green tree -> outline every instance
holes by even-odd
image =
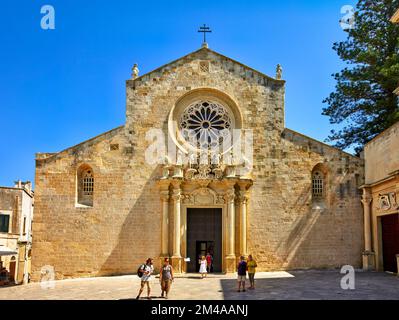
[[[333,75],[336,81],[335,92],[331,93],[329,97],[322,102],[329,105],[323,109],[323,115],[329,116],[331,124],[340,124],[342,129],[337,131],[333,130],[327,140],[334,143],[336,147],[343,148],[354,147],[357,152],[361,151],[364,145],[384,130],[399,120],[398,98],[393,92],[399,84],[399,26],[389,21],[399,7],[399,0],[359,0],[354,17],[354,26],[350,29],[345,30],[348,34],[346,41],[334,43],[333,48],[342,60],[349,65],[338,73]]]

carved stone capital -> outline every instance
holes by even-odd
[[[171,182],[171,183],[173,191],[178,190],[179,190],[180,192],[181,188],[182,181],[178,179],[176,179]]]
[[[225,193],[224,197],[226,201],[226,202],[230,203],[235,201],[235,194],[234,189],[232,190],[230,190]]]
[[[165,190],[160,192],[161,200],[164,202],[168,202],[170,197],[169,190]]]
[[[182,197],[182,191],[180,185],[181,187],[181,181],[174,181],[173,180],[172,185],[171,199],[176,202],[176,201],[180,201]]]
[[[249,197],[248,198],[248,193],[245,191],[239,191],[238,194],[237,199],[240,204],[247,204]]]
[[[361,201],[363,205],[370,205],[370,204],[372,201],[372,196],[370,188],[366,187],[364,187]]]
[[[175,202],[180,202],[182,198],[181,192],[179,188],[178,190],[174,190],[171,195],[171,199]]]
[[[170,185],[170,181],[165,179],[161,179],[157,181],[157,185],[159,186],[160,190],[168,190]]]
[[[365,195],[367,196],[363,195],[361,201],[364,206],[370,206],[370,205],[372,201],[372,197],[367,195]]]

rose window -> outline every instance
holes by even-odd
[[[229,112],[225,107],[217,103],[208,101],[201,101],[193,104],[186,108],[180,118],[180,128],[185,139],[192,145],[196,147],[205,148],[214,147],[220,144],[224,137],[228,135],[233,126],[233,122]]]

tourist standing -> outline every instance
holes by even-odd
[[[200,266],[199,273],[201,274],[202,278],[206,277],[207,275],[207,261],[205,256],[202,256],[202,258],[199,262]]]
[[[254,280],[257,264],[255,260],[253,259],[252,255],[249,255],[248,258],[247,266],[248,270],[248,275],[250,283],[250,288],[248,289],[255,289],[255,280]]]
[[[140,267],[138,272],[142,274],[141,279],[141,287],[137,296],[136,299],[139,299],[141,294],[144,290],[144,286],[147,286],[147,298],[151,300],[150,292],[151,294],[151,289],[150,284],[151,276],[154,271],[153,263],[153,259],[152,258],[148,258],[145,264]]]
[[[172,282],[174,280],[172,267],[169,262],[169,258],[165,258],[163,266],[161,268],[160,273],[161,293],[161,297],[163,298],[165,293],[165,298],[168,299],[168,293],[169,293]]]
[[[212,269],[213,259],[212,255],[208,252],[206,256],[207,264],[207,272],[210,273]]]
[[[245,292],[245,285],[247,269],[247,263],[245,260],[244,256],[240,256],[240,261],[237,266],[238,279],[238,290],[236,291],[240,292],[242,285],[243,290],[241,291]]]

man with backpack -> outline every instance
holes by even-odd
[[[144,289],[144,286],[147,285],[147,299],[151,300],[150,294],[151,292],[150,282],[152,273],[154,272],[153,262],[153,258],[148,258],[145,264],[141,265],[138,270],[137,274],[141,279],[141,287],[138,294],[136,298],[137,300],[141,297],[140,296]]]

